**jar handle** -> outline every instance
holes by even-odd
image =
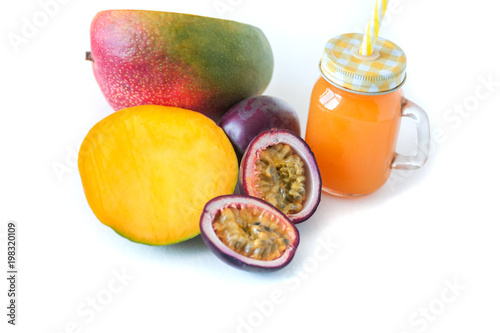
[[[430,147],[430,128],[428,118],[426,112],[416,104],[404,98],[404,103],[402,107],[402,117],[409,117],[415,122],[417,129],[417,137],[418,143],[417,152],[414,156],[403,155],[395,153],[391,168],[393,169],[412,170],[417,169],[423,166],[427,160]]]

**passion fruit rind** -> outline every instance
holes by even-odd
[[[207,246],[215,255],[228,264],[237,268],[250,271],[274,271],[285,267],[292,259],[299,243],[299,232],[286,215],[265,201],[257,198],[244,195],[226,195],[214,198],[206,204],[200,219],[200,229],[202,238]]]
[[[239,189],[241,193],[265,200],[286,214],[291,221],[296,224],[303,222],[313,215],[317,208],[321,199],[321,189],[322,183],[320,173],[313,153],[305,141],[293,132],[285,129],[273,129],[261,133],[254,138],[246,150],[241,162],[239,176]]]

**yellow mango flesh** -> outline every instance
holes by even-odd
[[[219,195],[232,194],[236,185],[238,172],[238,162],[232,146],[222,129],[211,120],[200,113],[179,108],[162,106],[146,105],[121,110],[107,117],[93,127],[84,139],[79,152],[78,165],[84,191],[88,202],[96,217],[104,224],[112,228],[119,234],[133,241],[153,245],[163,245],[175,243],[191,238],[199,234],[199,221],[204,205],[211,199]]]

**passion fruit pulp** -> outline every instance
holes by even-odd
[[[221,259],[225,262],[240,269],[270,271],[279,269],[287,265],[293,257],[299,242],[299,235],[295,226],[282,212],[263,200],[253,197],[241,195],[228,195],[214,198],[205,205],[200,221],[200,228],[203,240],[210,249]]]
[[[286,214],[291,214],[300,212],[306,193],[305,188],[304,163],[298,155],[293,153],[289,144],[279,144],[269,147],[261,151],[256,166],[256,172],[258,176],[257,183],[262,192],[263,199],[279,209]]]
[[[321,178],[314,155],[305,141],[291,131],[285,130],[272,129],[261,133],[250,143],[242,159],[239,176],[240,192],[244,194],[260,198],[268,202],[286,214],[293,223],[299,223],[308,219],[316,210],[321,198]]]

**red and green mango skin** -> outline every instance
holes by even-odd
[[[104,95],[114,110],[140,105],[153,104],[179,107],[200,112],[216,121],[233,105],[246,98],[261,94],[270,82],[274,65],[272,51],[267,39],[259,28],[233,21],[176,13],[136,10],[111,10],[97,13],[91,24],[91,50],[94,74]]]

